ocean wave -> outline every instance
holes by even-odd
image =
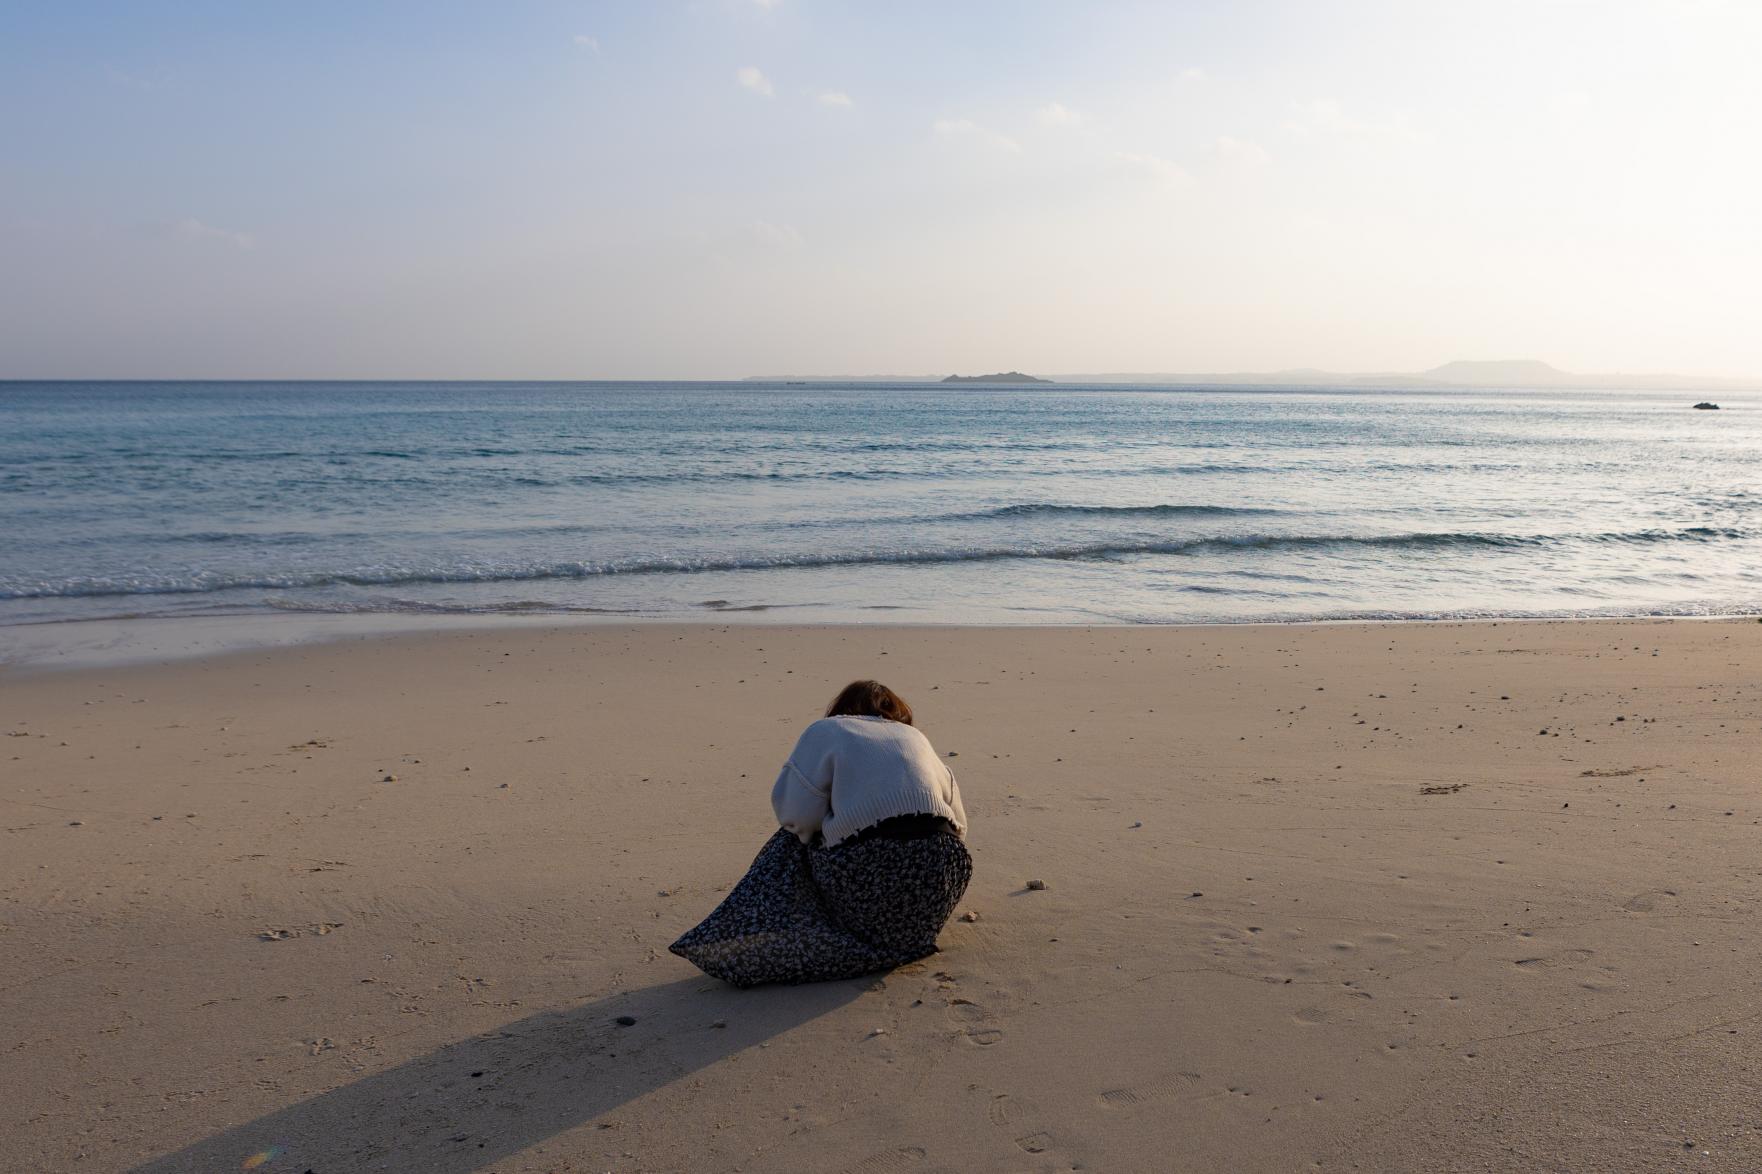
[[[673,574],[862,566],[943,564],[1019,560],[1075,560],[1121,558],[1142,555],[1184,555],[1297,550],[1382,550],[1395,552],[1462,549],[1536,548],[1576,544],[1651,544],[1753,538],[1752,530],[1695,526],[1682,530],[1652,530],[1559,535],[1523,535],[1468,532],[1429,532],[1370,535],[1253,534],[1164,540],[1005,544],[818,552],[788,551],[759,555],[695,555],[531,562],[463,562],[448,566],[390,566],[274,573],[203,572],[181,575],[148,572],[123,576],[80,576],[33,582],[0,577],[0,600],[133,595],[195,594],[244,589],[274,590],[592,579],[620,575]]]
[[[768,522],[755,528],[769,530],[872,528],[879,525],[930,526],[950,523],[1039,518],[1217,518],[1269,516],[1286,513],[1279,509],[1195,504],[1158,504],[1123,506],[1052,503],[1022,503],[989,509],[941,513],[862,514],[806,519],[790,517]],[[600,533],[623,528],[616,519],[603,522],[540,523],[434,531],[400,529],[372,530],[222,530],[168,531],[131,535],[136,540],[151,545],[273,545],[349,541],[380,541],[417,537],[430,540],[498,538],[537,538]],[[674,526],[648,526],[648,532],[697,530],[699,524],[687,522]]]
[[[974,520],[992,518],[1059,517],[1079,516],[1088,517],[1150,518],[1167,517],[1241,517],[1274,515],[1284,511],[1269,508],[1237,507],[1197,504],[1160,504],[1129,506],[1091,505],[1048,503],[1024,503],[983,511],[941,515],[927,520],[940,521]]]
[[[508,615],[531,614],[584,615],[634,615],[645,614],[641,609],[596,607],[545,601],[519,600],[480,605],[447,603],[389,598],[366,600],[299,600],[270,596],[261,605],[277,611],[329,614],[378,614],[385,613],[451,615]]]

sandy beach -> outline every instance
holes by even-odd
[[[425,633],[113,667],[0,671],[0,1166],[9,1171],[828,1171],[1757,1170],[1762,1157],[1762,1011],[1757,1004],[1762,623],[1617,621],[1058,629],[616,626]],[[773,829],[767,790],[795,735],[842,683],[874,675],[902,692],[961,780],[978,874],[936,957],[873,980],[739,992],[706,978],[665,948],[713,907]]]

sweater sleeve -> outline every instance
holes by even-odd
[[[807,763],[814,776],[803,772],[797,762],[805,747],[799,742],[796,750],[785,763],[773,788],[772,799],[773,810],[780,826],[792,832],[804,843],[811,841],[830,811],[830,762]]]

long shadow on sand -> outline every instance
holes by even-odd
[[[577,1008],[536,1014],[282,1109],[133,1168],[131,1174],[202,1174],[238,1171],[253,1155],[280,1150],[264,1174],[345,1174],[365,1170],[466,1174],[599,1117],[667,1084],[795,1028],[856,999],[873,979],[738,991],[701,976],[612,996]],[[619,1016],[633,1017],[635,1025],[618,1025]]]

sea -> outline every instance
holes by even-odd
[[[776,383],[0,382],[0,629],[100,619],[276,615],[560,616],[804,623],[1147,624],[1598,616],[1711,616],[1762,612],[1762,393],[1720,394],[1721,411],[1693,410],[1696,393],[1620,391]]]

